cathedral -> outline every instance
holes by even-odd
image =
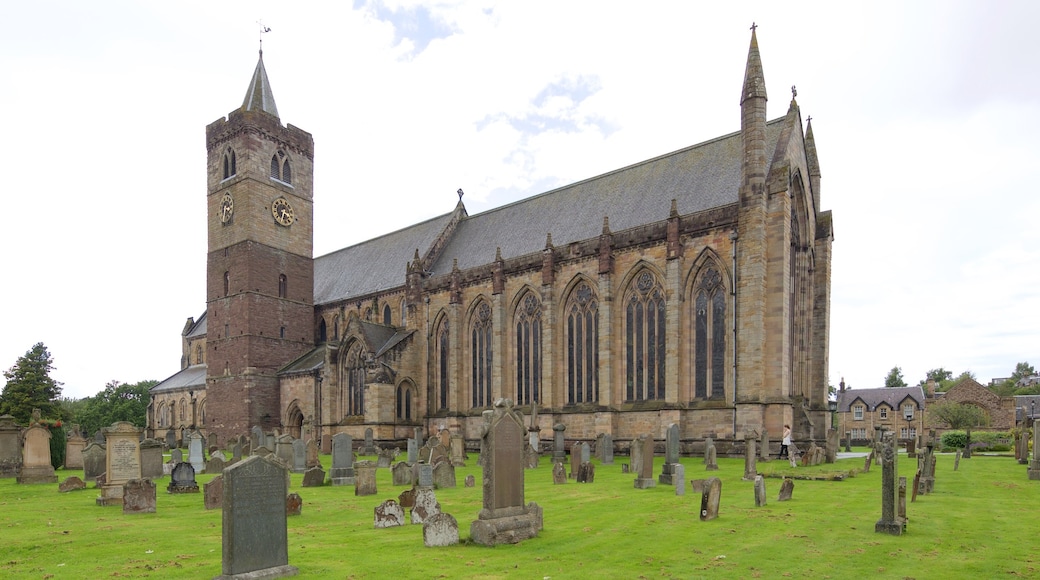
[[[822,440],[828,426],[828,377],[832,217],[821,208],[820,170],[810,122],[804,126],[794,95],[784,116],[767,121],[767,91],[756,37],[753,29],[739,103],[741,130],[471,216],[461,200],[450,212],[323,256],[313,257],[313,139],[309,132],[281,122],[261,55],[240,108],[206,126],[208,235],[206,309],[198,320],[189,319],[182,332],[182,369],[152,389],[148,417],[149,436],[195,428],[216,436],[221,446],[255,426],[316,441],[327,453],[337,432],[360,438],[370,429],[375,441],[399,446],[419,428],[428,434],[444,429],[461,434],[472,447],[480,437],[481,415],[499,398],[511,398],[547,442],[561,423],[569,440],[592,440],[606,432],[620,446],[645,433],[660,439],[673,422],[686,442],[712,436],[722,453],[749,434],[766,430],[774,440],[790,424],[794,441]]]

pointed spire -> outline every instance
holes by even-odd
[[[753,24],[751,28],[752,34],[747,61],[744,81],[741,99],[741,105],[747,99],[756,97],[767,98],[763,69],[758,47],[757,38],[755,30],[757,26]]]
[[[805,150],[807,165],[813,197],[818,212],[820,208],[821,182],[821,173],[811,123],[811,115],[807,120],[807,125],[805,137]]]
[[[248,88],[241,108],[246,111],[263,111],[278,118],[279,116],[268,77],[262,59],[262,48],[259,59]]]

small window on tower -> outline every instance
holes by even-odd
[[[226,297],[229,293],[230,279],[230,275],[228,271],[225,271],[224,276],[223,293]]]
[[[281,180],[280,165],[277,154],[272,157],[270,168],[270,176],[272,179]]]
[[[288,159],[285,159],[283,163],[282,170],[282,180],[286,183],[292,183],[292,174]]]
[[[280,328],[280,338],[284,339],[285,337],[285,327],[283,326],[281,327]]]
[[[272,156],[270,170],[270,177],[283,183],[288,184],[292,184],[292,172],[288,157],[283,151],[279,150]]]
[[[279,298],[287,298],[287,277],[283,274],[279,276],[279,281],[278,292]]]
[[[229,147],[225,153],[223,159],[223,179],[227,179],[237,174],[236,167],[236,156],[234,151]]]

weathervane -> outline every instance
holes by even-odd
[[[260,54],[262,58],[262,34],[272,31],[269,27],[267,27],[262,24],[262,20],[258,20],[257,23],[260,29],[259,36]]]
[[[797,96],[797,92],[795,84],[794,86],[793,84],[791,88],[792,94],[792,98],[794,98]]]
[[[459,188],[457,191],[458,196],[459,198],[460,203],[464,194],[463,189]]]

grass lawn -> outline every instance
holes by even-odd
[[[614,578],[961,578],[1040,577],[1040,561],[1033,510],[1040,504],[1040,481],[1028,481],[1025,467],[1010,457],[973,456],[954,471],[953,455],[938,456],[935,491],[908,505],[908,530],[901,538],[873,532],[881,511],[881,467],[838,481],[796,480],[792,502],[776,502],[780,479],[767,477],[768,506],[754,508],[753,483],[741,481],[744,460],[722,458],[717,473],[705,472],[701,458],[684,458],[687,480],[715,475],[723,480],[720,518],[706,523],[698,520],[700,498],[687,487],[686,496],[676,496],[671,485],[644,490],[633,489],[634,474],[621,474],[621,456],[611,465],[596,464],[595,483],[552,485],[551,466],[544,457],[538,469],[525,471],[527,499],[544,508],[544,528],[539,537],[519,544],[489,548],[469,543],[469,526],[481,507],[480,469],[473,454],[465,467],[457,469],[458,488],[436,490],[441,507],[459,521],[462,543],[451,548],[424,548],[421,525],[374,530],[373,507],[406,489],[392,486],[389,469],[378,470],[379,495],[355,498],[352,487],[300,488],[302,474],[292,475],[292,489],[304,498],[302,516],[288,518],[289,563],[299,568],[301,578],[515,578],[519,579]],[[157,514],[123,515],[119,507],[95,507],[96,489],[60,494],[56,485],[17,485],[14,479],[0,479],[0,578],[211,578],[221,573],[221,510],[205,511],[202,494],[170,495],[165,492],[169,477],[158,479]],[[783,462],[758,463],[760,474],[847,472],[862,469],[863,458],[793,470]],[[912,482],[916,461],[900,456],[900,474]],[[461,487],[467,474],[477,477],[476,488]],[[83,472],[58,470],[59,480]],[[200,487],[213,476],[203,474],[197,477]]]

